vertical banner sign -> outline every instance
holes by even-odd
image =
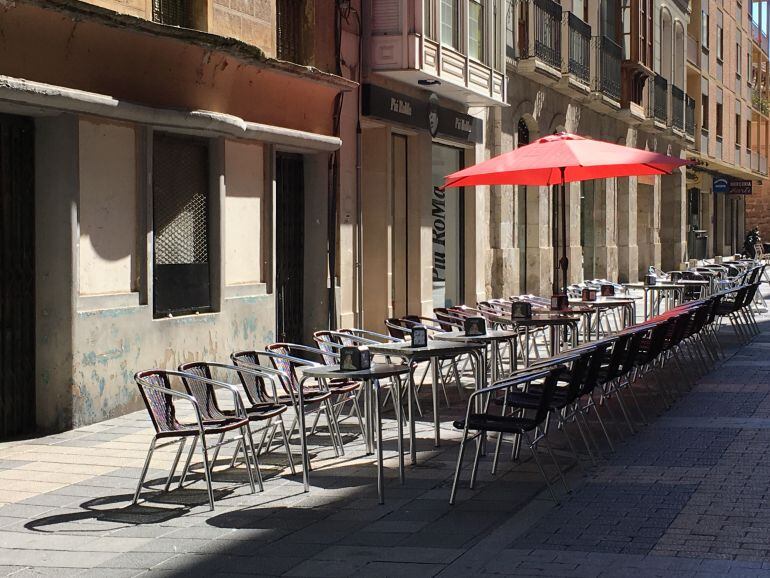
[[[444,283],[446,280],[446,192],[442,190],[438,187],[434,187],[432,198],[432,213],[433,225],[432,229],[433,249],[433,283]]]

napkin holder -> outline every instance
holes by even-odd
[[[426,327],[422,325],[417,325],[411,328],[411,347],[420,348],[427,347],[428,336]]]
[[[528,302],[522,301],[513,301],[512,304],[511,313],[511,317],[513,320],[522,319],[530,319],[532,316],[532,304]]]
[[[569,306],[568,295],[553,295],[551,298],[551,302],[550,309],[554,311],[563,311],[568,310]]]
[[[371,353],[367,346],[343,346],[340,351],[340,368],[344,371],[361,371],[370,369],[371,365]]]
[[[644,285],[647,286],[652,286],[656,285],[656,276],[654,275],[645,275],[644,280]]]
[[[464,320],[464,327],[465,335],[471,337],[481,336],[486,335],[486,323],[484,317],[469,317]]]
[[[595,289],[591,289],[586,287],[582,289],[581,296],[582,300],[588,302],[592,301],[596,301],[597,297],[597,293]]]
[[[614,285],[608,284],[602,284],[601,287],[601,296],[606,297],[610,297],[615,295],[615,289]]]

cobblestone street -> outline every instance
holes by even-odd
[[[0,566],[3,574],[17,576],[39,575],[154,576],[210,575],[375,576],[488,575],[613,576],[770,575],[770,462],[770,316],[759,320],[764,333],[739,350],[728,327],[721,332],[728,358],[666,411],[641,388],[639,393],[650,423],[633,435],[613,424],[617,447],[584,475],[575,466],[568,471],[572,494],[560,493],[561,505],[555,507],[529,459],[517,465],[505,458],[496,477],[490,475],[489,458],[482,461],[477,488],[468,491],[466,473],[455,507],[447,503],[459,437],[450,421],[464,410],[459,399],[443,415],[442,447],[433,449],[430,415],[426,414],[419,423],[419,466],[407,468],[406,484],[401,486],[396,475],[394,420],[386,420],[386,504],[377,505],[374,462],[356,437],[354,420],[345,421],[346,457],[335,458],[323,432],[312,439],[313,468],[310,493],[302,493],[301,476],[290,476],[280,450],[263,460],[266,491],[250,495],[244,468],[226,469],[223,457],[215,474],[216,511],[208,512],[203,482],[164,495],[145,490],[147,501],[129,505],[151,435],[147,414],[140,412],[58,435],[0,444]],[[162,486],[174,453],[172,449],[156,453],[148,478],[153,489]],[[570,458],[562,449],[558,454],[565,465]]]

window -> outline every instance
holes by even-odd
[[[708,131],[709,127],[709,98],[707,94],[702,94],[702,131]]]
[[[620,36],[622,31],[621,22],[621,5],[620,0],[601,0],[601,32],[603,36],[608,38],[617,43],[621,43],[622,39]]]
[[[206,140],[161,133],[156,133],[153,140],[152,182],[153,208],[153,300],[155,318],[211,310],[209,256],[209,180],[208,169],[209,159],[208,144]]]
[[[721,102],[717,102],[716,107],[716,134],[718,139],[721,139],[723,135],[723,106]]]
[[[723,62],[724,48],[724,33],[722,25],[722,13],[718,12],[717,25],[716,36],[717,62]]]
[[[736,69],[736,76],[740,78],[742,70],[742,53],[741,38],[741,34],[740,30],[736,30]]]
[[[708,51],[709,45],[709,13],[705,10],[703,10],[701,20],[701,44],[704,50]]]
[[[751,150],[752,141],[751,128],[751,124],[752,124],[750,120],[747,120],[746,125],[746,148],[747,150]]]
[[[742,127],[741,118],[741,114],[736,114],[735,121],[735,129],[736,139],[735,144],[740,145],[742,141],[741,140]]]
[[[482,3],[476,0],[469,0],[468,8],[469,12],[469,36],[468,57],[484,62],[484,9]]]
[[[193,28],[194,24],[192,4],[189,0],[153,0],[152,5],[152,20],[158,23],[187,28]]]
[[[451,47],[455,49],[459,49],[459,0],[441,0],[441,43]]]
[[[305,65],[303,41],[303,29],[305,8],[303,0],[276,0],[276,46],[278,59]]]
[[[530,140],[529,129],[524,119],[520,118],[517,125],[517,131],[518,137],[517,142],[517,146],[523,146],[529,144]]]
[[[432,10],[433,4],[433,0],[423,0],[423,32],[426,38],[434,38],[433,26],[434,20]]]

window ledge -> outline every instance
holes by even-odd
[[[99,311],[103,310],[135,308],[141,306],[139,295],[136,291],[131,293],[100,294],[86,295],[81,295],[78,297],[77,308],[79,312]]]
[[[264,283],[246,283],[242,284],[225,285],[225,299],[235,299],[267,295],[267,285]]]

